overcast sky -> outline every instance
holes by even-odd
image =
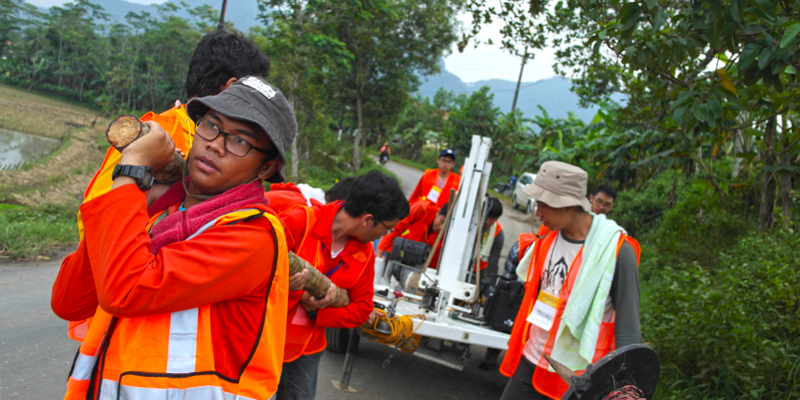
[[[453,47],[452,54],[445,58],[446,69],[456,75],[464,82],[473,82],[491,79],[499,79],[516,81],[519,75],[521,59],[499,49],[500,36],[499,31],[500,25],[496,23],[484,27],[479,37],[483,42],[490,37],[496,44],[491,46],[485,45],[475,48],[471,45],[466,48],[463,53],[458,53],[457,46]],[[534,59],[526,64],[522,78],[523,82],[531,82],[548,78],[554,75],[552,67],[555,57],[553,49],[548,49],[535,54]],[[65,4],[67,0],[27,0],[28,2],[41,7],[46,7]],[[126,0],[126,1],[143,4],[161,3],[166,0]],[[459,18],[466,28],[469,24],[471,16],[464,15]],[[102,4],[102,0],[95,0],[98,4]]]

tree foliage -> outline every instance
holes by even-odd
[[[474,14],[473,33],[484,23],[497,18],[506,21],[503,46],[512,50],[527,46],[540,49],[547,45],[558,48],[557,71],[574,75],[575,90],[584,104],[607,101],[612,93],[625,93],[628,102],[617,112],[617,122],[622,129],[640,129],[671,143],[671,148],[655,154],[645,162],[668,162],[687,163],[701,171],[718,192],[724,195],[727,190],[720,186],[711,166],[715,157],[727,153],[741,158],[734,175],[744,170],[759,174],[762,182],[761,229],[768,229],[781,215],[773,212],[778,180],[782,214],[792,219],[792,183],[798,172],[797,156],[800,152],[800,133],[795,124],[798,111],[795,100],[800,94],[796,73],[800,67],[800,3],[796,0],[723,0],[680,2],[657,0],[630,1],[616,0],[589,0],[529,1],[503,1],[499,8],[475,0],[468,5]],[[541,40],[544,31],[551,40]]]
[[[167,108],[177,99],[185,99],[184,84],[189,61],[194,48],[204,32],[212,29],[216,12],[206,6],[191,9],[192,20],[173,15],[180,9],[175,4],[165,3],[158,7],[158,16],[147,12],[129,13],[120,23],[110,23],[102,7],[85,0],[79,0],[60,7],[51,7],[48,14],[44,14],[24,5],[0,8],[0,19],[12,21],[2,29],[9,38],[0,63],[1,79],[12,84],[59,94],[82,102],[98,104],[109,112],[125,109],[144,109],[161,110]]]

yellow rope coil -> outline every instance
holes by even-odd
[[[396,315],[390,319],[385,310],[379,309],[375,309],[378,314],[374,322],[370,325],[366,323],[360,326],[370,340],[387,345],[393,345],[402,351],[408,353],[413,353],[417,348],[422,336],[413,334],[416,330],[413,325],[412,317],[425,320],[425,315]],[[378,332],[376,328],[381,320],[390,326],[391,333],[387,334]]]

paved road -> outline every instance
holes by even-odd
[[[19,399],[55,399],[63,397],[67,376],[78,345],[66,336],[67,323],[54,315],[50,307],[50,293],[61,259],[42,263],[0,264],[0,400]]]
[[[50,291],[60,264],[60,258],[37,263],[0,264],[0,400],[21,399],[55,399],[63,397],[67,375],[78,345],[66,336],[67,323],[54,315],[50,309]],[[472,355],[463,371],[458,371],[403,353],[397,353],[385,369],[381,365],[395,352],[391,348],[367,341],[362,341],[355,361],[351,383],[358,393],[344,393],[334,388],[330,381],[340,379],[344,356],[327,351],[322,358],[318,384],[318,399],[360,400],[364,399],[479,400],[499,398],[507,380],[495,370],[488,372],[477,368],[485,348],[473,346]],[[506,207],[501,222],[506,230],[506,253],[517,234],[531,228],[523,212]],[[403,188],[409,195],[421,175],[420,171],[391,162],[386,166],[399,177]],[[457,358],[458,352],[445,346],[445,353]]]

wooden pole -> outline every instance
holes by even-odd
[[[220,31],[225,29],[224,22],[226,12],[227,4],[227,0],[223,0],[223,1],[218,29]]]

